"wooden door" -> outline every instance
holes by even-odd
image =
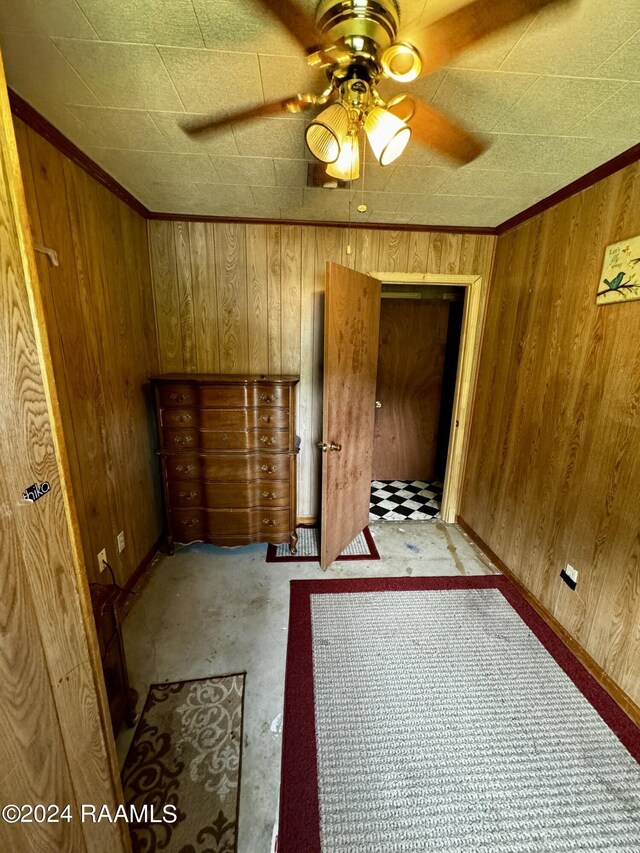
[[[379,326],[381,284],[376,279],[333,263],[328,263],[325,302],[325,333],[323,403],[323,457],[322,468],[321,567],[326,569],[367,524],[369,512]]]
[[[449,312],[449,303],[442,301],[420,301],[384,298],[381,306],[379,351],[376,398],[381,404],[375,414],[373,457],[373,480],[430,480],[436,477],[435,467]]]

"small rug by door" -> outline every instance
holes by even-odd
[[[177,818],[174,822],[164,820],[153,822],[148,811],[145,820],[129,825],[134,853],[148,853],[163,850],[173,853],[236,853],[242,744],[244,688],[245,673],[226,676],[152,685],[123,768],[122,775],[125,802],[140,815],[144,814],[143,806],[152,807],[155,820],[163,818],[163,807],[168,805]]]
[[[318,528],[312,525],[301,525],[297,529],[299,539],[296,556],[290,554],[289,544],[277,545],[268,544],[266,562],[317,562],[319,553]],[[380,556],[369,528],[367,526],[344,550],[342,554],[338,557],[336,561],[363,560],[379,560]]]
[[[571,853],[581,850],[603,853],[638,853],[640,843],[640,731],[503,576],[294,581],[291,590],[285,697],[278,853]]]

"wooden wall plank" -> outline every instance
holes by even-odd
[[[268,318],[269,373],[276,374],[282,373],[282,288],[281,265],[281,225],[268,225],[267,230],[267,260],[268,302],[267,306]]]
[[[152,221],[148,223],[153,273],[157,329],[161,366],[162,372],[182,372],[183,368],[182,336],[174,234],[174,222]]]
[[[640,476],[640,337],[640,301],[600,307],[594,301],[606,245],[640,232],[640,165],[635,163],[499,238],[485,333],[461,516],[592,658],[638,704],[640,700],[640,592],[638,578],[640,504],[637,499]],[[573,593],[558,576],[567,561],[580,571],[577,590]]]
[[[281,369],[284,374],[299,375],[301,362],[299,329],[301,322],[302,254],[302,239],[301,228],[294,226],[282,226],[281,233],[281,316],[282,354]]]
[[[180,311],[180,321],[182,348],[182,359],[183,371],[192,372],[196,370],[197,366],[196,352],[194,336],[194,316],[192,286],[191,253],[189,224],[184,222],[175,222],[174,231],[178,296]]]
[[[249,355],[246,265],[246,226],[242,223],[215,223],[215,253],[218,313],[218,330],[220,338],[220,370],[224,373],[242,373],[248,371]]]
[[[258,374],[269,373],[269,315],[268,311],[269,299],[267,248],[267,226],[262,224],[246,226],[247,240],[247,272],[249,371]]]
[[[189,231],[191,251],[194,327],[197,368],[198,372],[210,372],[215,373],[220,370],[220,359],[217,302],[217,288],[214,229],[212,223],[189,222]],[[156,269],[153,265],[154,281]]]

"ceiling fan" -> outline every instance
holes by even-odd
[[[360,145],[357,137],[362,129],[380,165],[388,165],[401,155],[411,137],[462,164],[470,163],[485,150],[485,143],[456,122],[418,98],[400,94],[385,102],[376,88],[385,77],[406,84],[448,63],[461,52],[488,35],[559,0],[476,0],[414,32],[401,32],[398,2],[394,0],[320,0],[314,19],[293,0],[255,0],[275,16],[305,50],[309,66],[326,70],[328,84],[323,92],[300,94],[219,117],[212,117],[188,124],[183,129],[194,138],[229,125],[286,112],[296,113],[314,106],[326,106],[306,128],[306,142],[312,154],[325,165],[329,176],[341,180],[355,180],[359,175]]]

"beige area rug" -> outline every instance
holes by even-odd
[[[152,853],[157,850],[172,853],[236,853],[242,740],[244,685],[245,673],[195,680],[152,685],[123,768],[122,777],[125,801],[141,820],[130,825],[134,853]]]

